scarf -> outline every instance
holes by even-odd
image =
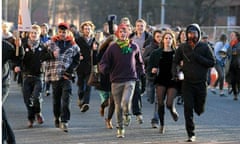
[[[28,39],[28,45],[30,49],[34,52],[35,52],[35,49],[38,48],[39,44],[40,44],[40,40],[35,41],[31,41],[33,40]]]
[[[127,54],[132,52],[132,50],[129,46],[130,41],[128,40],[130,39],[128,39],[123,41],[117,40],[116,42],[119,46],[121,49],[122,54]]]
[[[230,45],[231,47],[235,46],[238,42],[238,40],[232,40],[231,42],[230,40]]]

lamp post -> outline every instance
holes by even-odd
[[[161,0],[161,26],[163,26],[165,22],[165,0]]]
[[[7,21],[8,19],[8,0],[5,0],[5,7],[4,20]]]
[[[138,11],[138,17],[139,19],[142,18],[142,0],[139,0]]]

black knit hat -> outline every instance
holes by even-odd
[[[195,26],[191,26],[186,30],[189,32],[198,32],[198,30]]]
[[[190,32],[197,32],[199,30],[194,26],[190,26],[187,31]]]

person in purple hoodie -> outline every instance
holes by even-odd
[[[140,76],[145,75],[144,68],[144,63],[142,59],[139,47],[128,39],[129,34],[129,30],[128,26],[124,24],[120,24],[115,34],[116,34],[117,38],[116,42],[112,43],[106,51],[103,56],[101,60],[99,65],[99,69],[101,73],[105,74],[109,73],[110,75],[111,86],[111,90],[115,104],[115,109],[117,128],[117,138],[123,138],[125,133],[124,126],[128,126],[130,122],[131,118],[130,111],[131,113],[131,102],[133,95],[135,87],[136,81]]]

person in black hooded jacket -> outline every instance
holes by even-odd
[[[16,52],[16,51],[14,47],[9,41],[5,40],[2,39],[2,105],[2,143],[6,142],[9,144],[16,144],[15,135],[11,126],[9,122],[8,121],[6,113],[4,109],[4,103],[6,100],[7,99],[10,87],[10,69],[11,71],[10,65],[10,61],[14,63],[15,65],[20,57],[15,56]]]
[[[198,24],[190,24],[186,30],[186,34],[187,38],[186,43],[181,44],[177,50],[173,62],[172,69],[172,73],[175,80],[177,77],[177,64],[178,66],[182,60],[183,62],[182,70],[184,74],[184,78],[182,86],[182,93],[184,100],[184,109],[185,123],[186,129],[188,136],[188,143],[196,140],[194,129],[195,131],[195,125],[193,119],[193,112],[200,116],[204,112],[204,108],[206,100],[207,92],[207,75],[208,69],[214,66],[215,62],[215,58],[212,50],[207,44],[200,42],[201,36],[201,32],[200,28]]]

